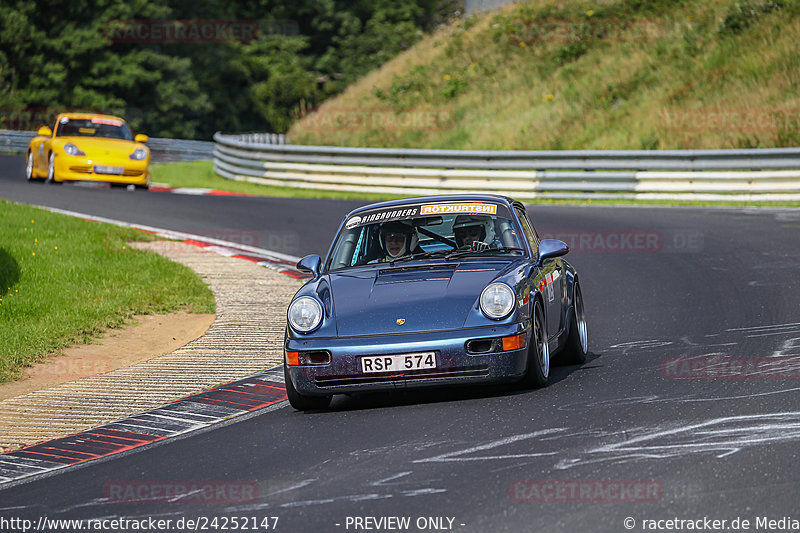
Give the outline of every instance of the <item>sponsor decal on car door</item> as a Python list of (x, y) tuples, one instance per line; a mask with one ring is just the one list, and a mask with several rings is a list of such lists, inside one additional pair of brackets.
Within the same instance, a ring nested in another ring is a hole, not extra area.
[(547, 326), (548, 336), (552, 338), (559, 332), (562, 307), (562, 288), (563, 276), (561, 275), (563, 262), (559, 257), (545, 261), (542, 270), (545, 278), (547, 299)]
[[(538, 288), (545, 300), (545, 319), (548, 337), (552, 337), (558, 333), (560, 325), (561, 307), (561, 290), (563, 261), (559, 258), (547, 259), (540, 267), (540, 278), (538, 284)], [(515, 208), (519, 219), (534, 256), (538, 256), (538, 241), (532, 226), (525, 213), (521, 209)]]

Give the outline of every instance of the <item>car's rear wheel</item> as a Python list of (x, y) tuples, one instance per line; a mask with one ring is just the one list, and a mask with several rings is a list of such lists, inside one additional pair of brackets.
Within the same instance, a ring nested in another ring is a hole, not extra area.
[(585, 317), (583, 300), (580, 286), (576, 281), (573, 291), (573, 311), (571, 319), (569, 335), (564, 349), (563, 358), (563, 362), (570, 364), (583, 364), (586, 360), (588, 349), (588, 336), (587, 325)]
[(32, 153), (28, 151), (26, 159), (26, 178), (29, 182), (33, 180), (33, 160)]
[(55, 154), (51, 152), (49, 156), (48, 163), (48, 173), (46, 183), (51, 184), (60, 184), (62, 182), (56, 181), (55, 170)]
[(533, 315), (533, 328), (530, 345), (528, 351), (528, 360), (527, 371), (521, 382), (522, 387), (527, 388), (537, 388), (544, 387), (547, 383), (549, 377), (550, 363), (550, 357), (543, 311), (540, 303), (537, 299), (534, 304)]
[(332, 396), (309, 396), (301, 394), (296, 390), (289, 375), (288, 369), (284, 363), (285, 387), (290, 405), (295, 409), (300, 411), (324, 409), (328, 407), (332, 399)]

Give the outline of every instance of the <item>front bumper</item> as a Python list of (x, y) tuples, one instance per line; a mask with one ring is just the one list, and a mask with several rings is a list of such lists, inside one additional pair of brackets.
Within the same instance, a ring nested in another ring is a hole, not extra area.
[[(57, 181), (97, 181), (113, 183), (120, 183), (147, 186), (150, 182), (150, 176), (149, 161), (125, 161), (122, 165), (118, 162), (112, 163), (105, 163), (81, 157), (69, 156), (56, 157), (54, 163), (55, 177)], [(122, 167), (124, 171), (120, 174), (108, 174), (96, 173), (94, 170), (96, 165)]]
[[(301, 394), (314, 396), (363, 391), (375, 391), (463, 384), (508, 382), (521, 379), (526, 371), (528, 346), (530, 342), (530, 328), (523, 323), (435, 332), (317, 339), (312, 338), (286, 339), (285, 346), (286, 351), (328, 351), (331, 355), (331, 363), (326, 365), (287, 366), (289, 375), (296, 390)], [(410, 354), (408, 353), (435, 352), (437, 365), (435, 369), (394, 372), (367, 373), (361, 372), (361, 356)], [(522, 349), (481, 354), (467, 353), (466, 344), (468, 340), (496, 338), (522, 333), (527, 333), (527, 346)]]

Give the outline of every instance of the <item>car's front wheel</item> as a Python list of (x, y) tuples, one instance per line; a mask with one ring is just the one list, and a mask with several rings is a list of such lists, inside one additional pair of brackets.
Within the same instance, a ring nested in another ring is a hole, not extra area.
[(546, 326), (544, 320), (544, 316), (540, 302), (538, 300), (534, 302), (533, 317), (533, 331), (531, 337), (531, 341), (528, 351), (528, 358), (527, 371), (521, 382), (522, 387), (527, 388), (537, 388), (544, 387), (547, 383), (549, 377), (550, 363), (550, 358)]
[(29, 182), (33, 180), (33, 160), (32, 153), (28, 151), (26, 159), (26, 178)]
[(332, 396), (309, 396), (301, 394), (296, 390), (291, 380), (287, 366), (284, 364), (285, 387), (290, 405), (295, 409), (300, 411), (324, 409), (328, 407), (332, 399)]

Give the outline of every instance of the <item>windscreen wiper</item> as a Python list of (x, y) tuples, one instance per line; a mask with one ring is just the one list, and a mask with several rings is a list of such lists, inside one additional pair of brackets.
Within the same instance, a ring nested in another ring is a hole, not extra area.
[(446, 256), (449, 254), (453, 253), (453, 250), (437, 250), (433, 251), (421, 252), (416, 253), (408, 254), (392, 260), (388, 262), (390, 265), (394, 265), (394, 263), (427, 258), (432, 258), (440, 256)]
[(480, 250), (464, 250), (452, 251), (447, 255), (446, 259), (449, 260), (453, 258), (466, 256), (471, 255), (482, 255), (491, 252), (525, 252), (525, 250), (521, 248), (513, 247), (494, 247), (492, 248), (487, 248)]

